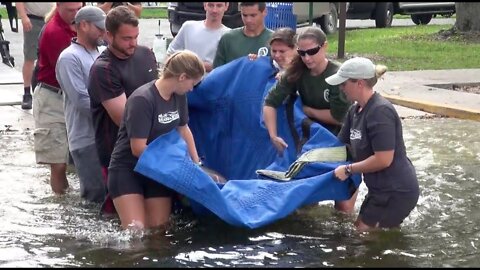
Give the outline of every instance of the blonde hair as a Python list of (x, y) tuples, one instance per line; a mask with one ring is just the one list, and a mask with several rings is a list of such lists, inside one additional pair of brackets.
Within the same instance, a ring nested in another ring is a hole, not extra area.
[(188, 78), (198, 78), (202, 77), (205, 73), (205, 68), (202, 60), (193, 52), (189, 50), (182, 50), (175, 53), (168, 57), (161, 72), (161, 77), (166, 79), (179, 76), (184, 72)]
[(50, 11), (46, 14), (44, 19), (45, 23), (47, 23), (52, 19), (56, 12), (57, 8), (57, 3), (54, 4), (56, 5), (53, 5)]
[(373, 87), (377, 82), (379, 78), (380, 78), (386, 73), (387, 69), (388, 68), (384, 65), (375, 65), (375, 77), (368, 79), (365, 80), (367, 84), (369, 87)]

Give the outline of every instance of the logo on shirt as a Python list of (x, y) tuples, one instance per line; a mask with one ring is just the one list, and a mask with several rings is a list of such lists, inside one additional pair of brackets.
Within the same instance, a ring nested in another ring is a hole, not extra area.
[(159, 114), (158, 117), (158, 122), (162, 124), (167, 124), (172, 122), (178, 119), (179, 119), (179, 115), (178, 111), (174, 111), (176, 112), (170, 112), (163, 114)]
[(330, 90), (328, 89), (327, 88), (324, 92), (324, 97), (325, 101), (329, 102), (329, 96)]
[(268, 48), (266, 47), (262, 47), (258, 49), (257, 54), (259, 57), (263, 56), (267, 56), (268, 54)]
[(353, 140), (360, 140), (362, 139), (362, 135), (360, 130), (354, 129), (350, 129), (350, 138), (351, 142)]

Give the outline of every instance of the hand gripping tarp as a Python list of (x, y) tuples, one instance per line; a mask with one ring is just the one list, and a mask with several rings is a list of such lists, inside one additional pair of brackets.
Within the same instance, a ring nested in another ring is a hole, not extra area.
[[(213, 70), (188, 97), (190, 118), (189, 125), (194, 135), (199, 154), (203, 157), (206, 166), (219, 172), (229, 180), (225, 185), (217, 184), (199, 167), (194, 164), (189, 157), (185, 143), (175, 130), (152, 141), (137, 161), (136, 171), (188, 197), (192, 203), (201, 205), (228, 223), (237, 226), (252, 228), (257, 228), (283, 218), (299, 207), (325, 200), (347, 200), (360, 183), (360, 176), (356, 175), (343, 182), (336, 180), (333, 175), (333, 170), (340, 164), (345, 164), (345, 159), (336, 161), (330, 157), (321, 158), (315, 150), (326, 149), (339, 149), (343, 145), (327, 130), (320, 125), (315, 123), (310, 126), (310, 139), (302, 146), (300, 154), (295, 151), (295, 143), (288, 126), (285, 114), (285, 106), (279, 107), (277, 120), (278, 133), (289, 145), (282, 156), (278, 155), (272, 145), (262, 119), (263, 100), (268, 90), (275, 81), (272, 75), (274, 71), (266, 57), (251, 61), (244, 57)], [(300, 123), (305, 117), (301, 109), (301, 104), (298, 99), (295, 105), (295, 128), (301, 133)], [(282, 176), (289, 176), (281, 180), (267, 176), (270, 170)], [(267, 173), (258, 175), (262, 171)]]

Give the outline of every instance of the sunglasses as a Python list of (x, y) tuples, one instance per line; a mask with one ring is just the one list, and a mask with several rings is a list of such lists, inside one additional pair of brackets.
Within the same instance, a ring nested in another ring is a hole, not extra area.
[(297, 53), (301, 56), (303, 57), (308, 54), (310, 56), (312, 56), (318, 53), (321, 47), (322, 46), (317, 46), (315, 47), (307, 50), (303, 50), (297, 49)]

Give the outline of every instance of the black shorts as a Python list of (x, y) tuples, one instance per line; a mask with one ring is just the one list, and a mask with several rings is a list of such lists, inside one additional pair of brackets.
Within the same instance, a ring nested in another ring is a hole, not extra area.
[(403, 220), (407, 217), (417, 204), (419, 196), (418, 192), (407, 193), (405, 192), (394, 192), (379, 194), (372, 194), (369, 192), (362, 204), (359, 215), (362, 222), (371, 227), (375, 227), (378, 222), (380, 228), (390, 228), (399, 227)]
[(157, 182), (134, 171), (130, 169), (115, 168), (108, 170), (108, 191), (111, 198), (114, 199), (122, 195), (131, 194), (138, 194), (143, 195), (145, 199), (149, 198), (164, 197), (170, 197), (175, 193), (171, 189)]

